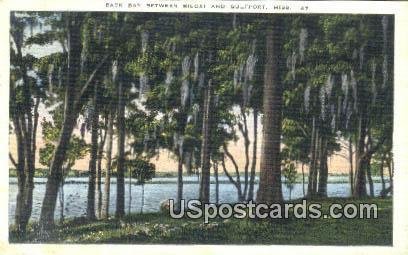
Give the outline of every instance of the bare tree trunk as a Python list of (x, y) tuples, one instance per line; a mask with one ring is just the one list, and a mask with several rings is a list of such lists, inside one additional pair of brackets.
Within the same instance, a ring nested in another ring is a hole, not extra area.
[(302, 161), (302, 168), (301, 166), (302, 172), (302, 184), (303, 198), (305, 195), (305, 175), (304, 168), (304, 164)]
[(393, 155), (389, 154), (389, 158), (387, 163), (388, 165), (389, 174), (390, 182), (391, 194), (393, 191), (393, 180), (394, 170), (394, 166), (392, 156)]
[(202, 203), (209, 203), (210, 173), (210, 149), (211, 127), (211, 121), (212, 89), (212, 82), (213, 81), (209, 80), (205, 92), (204, 110), (203, 119), (202, 137), (201, 156), (201, 170), (200, 187), (199, 198)]
[(187, 159), (186, 165), (187, 175), (189, 175), (189, 176), (193, 174), (193, 170), (192, 161), (193, 156), (192, 156), (194, 152), (193, 151), (189, 152), (190, 154), (190, 155)]
[[(364, 150), (365, 146), (366, 132), (366, 119), (363, 112), (359, 115), (358, 126), (358, 135), (356, 153), (356, 174), (354, 191), (353, 196), (358, 198), (367, 196), (366, 185), (366, 181), (367, 159)], [(363, 110), (364, 112), (367, 110)]]
[(117, 118), (118, 140), (118, 153), (117, 176), (117, 189), (116, 208), (115, 217), (119, 218), (123, 217), (125, 213), (124, 208), (124, 176), (125, 168), (124, 164), (125, 158), (124, 152), (125, 140), (125, 121), (124, 117), (125, 111), (124, 98), (123, 84), (121, 79), (118, 85), (118, 109)]
[(216, 204), (219, 204), (219, 187), (218, 170), (218, 162), (214, 162), (213, 166), (214, 168), (215, 186), (216, 184), (215, 188)]
[(183, 162), (184, 156), (183, 158), (184, 153), (181, 151), (180, 155), (178, 157), (178, 170), (177, 189), (177, 208), (180, 209), (181, 207), (181, 201), (183, 197)]
[(129, 183), (128, 190), (129, 194), (128, 207), (128, 214), (132, 213), (131, 212), (131, 208), (132, 198), (131, 192), (132, 190), (131, 185), (132, 175), (130, 167), (128, 170), (128, 179)]
[(108, 127), (107, 134), (108, 132), (107, 139), (107, 147), (106, 152), (107, 158), (106, 165), (106, 169), (104, 185), (104, 194), (102, 208), (102, 218), (107, 219), (109, 216), (110, 191), (111, 169), (112, 154), (113, 136), (114, 112), (110, 108), (111, 112), (109, 114)]
[(254, 108), (253, 115), (254, 118), (253, 123), (254, 127), (253, 140), (253, 150), (252, 157), (251, 170), (249, 184), (249, 189), (247, 199), (247, 201), (250, 201), (254, 199), (254, 189), (255, 175), (257, 159), (257, 143), (258, 123), (258, 110)]
[(322, 153), (322, 138), (320, 135), (319, 130), (317, 130), (316, 137), (317, 141), (316, 152), (315, 151), (316, 157), (314, 171), (312, 177), (312, 192), (313, 196), (317, 195), (318, 179), (318, 169), (320, 169)]
[(311, 139), (310, 158), (310, 163), (308, 176), (308, 180), (307, 195), (309, 198), (313, 197), (313, 177), (314, 173), (316, 170), (316, 157), (317, 137), (316, 120), (314, 116), (312, 122), (312, 135)]
[(140, 210), (141, 214), (143, 214), (144, 200), (144, 184), (142, 184), (142, 197), (141, 208), (141, 212)]
[(247, 118), (246, 113), (244, 109), (244, 106), (241, 106), (241, 113), (243, 120), (243, 125), (241, 124), (238, 125), (239, 129), (240, 130), (242, 134), (244, 139), (245, 157), (244, 176), (244, 188), (243, 195), (246, 199), (248, 193), (248, 189), (249, 167), (249, 152), (250, 142), (248, 133), (247, 122)]
[(350, 186), (351, 194), (355, 193), (354, 192), (354, 181), (353, 164), (353, 159), (352, 142), (352, 138), (350, 135), (348, 144), (349, 162), (350, 167), (349, 172)]
[(281, 23), (276, 16), (271, 25), (266, 32), (266, 59), (264, 77), (264, 92), (263, 101), (264, 117), (262, 149), (260, 165), (260, 178), (259, 187), (257, 195), (257, 203), (271, 203), (283, 201), (281, 177), (281, 160), (280, 156), (282, 109), (282, 86), (280, 81), (278, 68), (280, 60), (282, 36), (282, 30)]
[(384, 172), (384, 158), (385, 157), (381, 158), (380, 170), (380, 174), (382, 186), (382, 191), (386, 190), (385, 189), (385, 185)]
[[(100, 129), (100, 141), (98, 147), (97, 171), (96, 178), (96, 203), (97, 207), (96, 212), (97, 210), (97, 216), (99, 219), (101, 218), (102, 210), (102, 162), (104, 151), (104, 147), (106, 139), (107, 133), (106, 128), (103, 136), (102, 133), (102, 129)], [(109, 117), (105, 117), (105, 124), (107, 124), (106, 121), (107, 123)]]
[(327, 197), (327, 189), (328, 173), (327, 156), (328, 158), (327, 145), (327, 138), (323, 137), (322, 136), (321, 153), (319, 171), (319, 175), (318, 192), (318, 196), (323, 197)]
[(369, 188), (370, 196), (373, 197), (374, 197), (374, 186), (372, 178), (371, 169), (371, 156), (368, 156), (367, 162), (367, 166), (366, 170), (367, 178), (369, 184)]
[(98, 136), (99, 116), (98, 93), (98, 88), (99, 82), (97, 82), (94, 87), (93, 102), (93, 108), (94, 106), (92, 118), (91, 137), (91, 152), (89, 164), (89, 177), (88, 184), (87, 207), (87, 219), (93, 220), (96, 218), (95, 213), (95, 188), (96, 172), (96, 168), (98, 153)]

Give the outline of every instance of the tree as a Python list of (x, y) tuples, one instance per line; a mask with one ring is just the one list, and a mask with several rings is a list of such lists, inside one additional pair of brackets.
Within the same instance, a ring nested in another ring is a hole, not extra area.
[(112, 162), (112, 154), (113, 136), (114, 132), (113, 128), (114, 124), (114, 118), (115, 114), (112, 110), (109, 112), (108, 119), (107, 142), (106, 155), (106, 170), (104, 184), (104, 193), (102, 205), (102, 212), (101, 214), (102, 218), (106, 219), (109, 217), (109, 213), (110, 191), (110, 186)]
[[(43, 165), (49, 167), (52, 159), (53, 153), (55, 149), (55, 145), (58, 141), (60, 135), (59, 133), (61, 129), (62, 119), (62, 107), (58, 107), (52, 111), (53, 115), (53, 122), (44, 119), (41, 124), (42, 126), (42, 134), (45, 147), (41, 148), (39, 152), (39, 162)], [(89, 150), (89, 146), (85, 142), (83, 139), (75, 135), (73, 135), (67, 149), (67, 156), (63, 164), (62, 171), (63, 176), (61, 182), (59, 190), (60, 214), (60, 221), (62, 222), (64, 219), (64, 182), (66, 177), (69, 173), (77, 160), (85, 157)]]
[(11, 25), (10, 34), (11, 43), (10, 46), (10, 63), (11, 67), (10, 82), (10, 116), (12, 123), (12, 127), (17, 139), (17, 159), (16, 161), (10, 153), (9, 157), (16, 169), (18, 182), (18, 190), (16, 202), (15, 222), (19, 235), (24, 236), (26, 231), (26, 227), (31, 216), (32, 208), (34, 181), (33, 181), (35, 169), (36, 147), (36, 136), (39, 116), (38, 109), (41, 100), (44, 96), (44, 92), (36, 80), (36, 73), (33, 77), (29, 75), (29, 71), (33, 71), (33, 66), (38, 59), (28, 54), (23, 55), (23, 47), (28, 44), (27, 36), (23, 31), (31, 25), (31, 32), (34, 26), (37, 22), (38, 18), (36, 14), (30, 15), (22, 14), (18, 15), (12, 11), (10, 18)]
[[(41, 228), (45, 234), (47, 230), (54, 226), (54, 213), (59, 185), (62, 178), (62, 164), (64, 161), (71, 135), (75, 125), (78, 114), (83, 105), (83, 101), (93, 84), (95, 76), (105, 62), (106, 57), (102, 58), (85, 81), (80, 80), (81, 52), (82, 48), (80, 35), (84, 17), (84, 13), (64, 13), (61, 17), (65, 23), (65, 27), (67, 42), (67, 69), (65, 81), (65, 89), (64, 116), (59, 141), (56, 146), (50, 166), (50, 173), (47, 181), (45, 194), (41, 209), (40, 224)], [(77, 87), (77, 84), (83, 82), (83, 87)]]
[(284, 182), (286, 186), (289, 190), (289, 200), (291, 200), (291, 196), (294, 185), (296, 182), (297, 173), (296, 171), (296, 167), (294, 163), (289, 161), (286, 161), (283, 171), (283, 175), (285, 179), (285, 182)]
[(141, 213), (143, 213), (144, 199), (144, 186), (145, 182), (151, 180), (155, 175), (155, 166), (147, 161), (143, 159), (136, 159), (132, 161), (131, 160), (132, 174), (138, 180), (137, 184), (142, 186), (142, 196), (141, 209)]
[(264, 116), (263, 123), (263, 136), (261, 156), (260, 167), (260, 178), (259, 187), (257, 195), (257, 203), (268, 203), (279, 202), (283, 200), (281, 182), (281, 171), (280, 152), (282, 108), (282, 85), (280, 79), (280, 75), (279, 68), (281, 60), (281, 52), (282, 34), (281, 27), (282, 25), (280, 16), (274, 16), (270, 25), (267, 29), (266, 34), (266, 55), (264, 79), (263, 102), (263, 112)]

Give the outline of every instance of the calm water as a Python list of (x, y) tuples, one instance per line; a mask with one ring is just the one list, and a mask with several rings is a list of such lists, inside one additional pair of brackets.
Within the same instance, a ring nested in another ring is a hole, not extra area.
[[(67, 178), (64, 188), (64, 194), (65, 206), (64, 213), (65, 217), (71, 217), (84, 216), (86, 212), (87, 190), (87, 185), (88, 179), (84, 177), (78, 178)], [(167, 199), (176, 197), (177, 189), (176, 178), (172, 177), (168, 178), (154, 178), (153, 183), (145, 184), (145, 200), (143, 210), (145, 212), (155, 212), (159, 211), (159, 206), (162, 201)], [(347, 180), (347, 176), (329, 176), (328, 192), (328, 196), (333, 197), (345, 197), (350, 196), (349, 183), (338, 183)], [(46, 178), (35, 178), (35, 186), (33, 194), (33, 203), (32, 220), (38, 220), (45, 191)], [(232, 184), (228, 183), (226, 176), (220, 176), (221, 183), (219, 189), (219, 195), (220, 203), (226, 202), (229, 203), (237, 201), (237, 193), (235, 188)], [(196, 175), (183, 178), (190, 183), (184, 185), (183, 195), (186, 200), (198, 198), (198, 189), (199, 187)], [(9, 223), (13, 222), (15, 212), (17, 188), (16, 178), (10, 178), (9, 183)], [(141, 206), (141, 186), (134, 184), (137, 182), (133, 180), (131, 187), (131, 212), (140, 212)], [(112, 215), (115, 211), (116, 193), (116, 180), (113, 178), (111, 186), (110, 205), (110, 211)], [(302, 183), (297, 183), (292, 190), (292, 198), (299, 198), (303, 196)], [(126, 179), (125, 196), (125, 211), (128, 212), (129, 204), (129, 190), (128, 179)], [(210, 196), (212, 202), (215, 202), (215, 184), (211, 184)], [(381, 183), (374, 183), (375, 194), (378, 195), (381, 190)], [(289, 191), (284, 184), (283, 187), (284, 198), (289, 200)], [(59, 220), (60, 214), (59, 199), (55, 213), (55, 218)], [(255, 192), (259, 186), (256, 183)]]

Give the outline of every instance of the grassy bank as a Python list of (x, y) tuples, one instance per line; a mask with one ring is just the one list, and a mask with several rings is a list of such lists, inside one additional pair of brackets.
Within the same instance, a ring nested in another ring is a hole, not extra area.
[(121, 220), (111, 219), (90, 222), (82, 218), (71, 219), (57, 226), (54, 231), (50, 233), (48, 238), (39, 238), (36, 224), (31, 224), (27, 236), (24, 240), (19, 240), (12, 226), (10, 230), (10, 242), (82, 243), (115, 243), (148, 244), (162, 243), (171, 244), (276, 244), (321, 245), (392, 245), (392, 199), (376, 199), (366, 200), (336, 199), (328, 199), (317, 201), (323, 204), (323, 213), (328, 212), (328, 205), (333, 202), (340, 203), (352, 202), (357, 203), (377, 203), (378, 209), (378, 219), (302, 219), (270, 220), (232, 219), (225, 220), (215, 219), (208, 224), (203, 224), (203, 220), (181, 219), (173, 219), (166, 215), (159, 213), (130, 215)]

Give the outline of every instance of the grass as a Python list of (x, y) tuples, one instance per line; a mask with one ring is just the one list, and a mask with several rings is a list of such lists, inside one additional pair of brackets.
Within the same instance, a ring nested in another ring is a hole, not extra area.
[(281, 244), (304, 245), (392, 245), (392, 202), (391, 198), (383, 199), (378, 198), (366, 200), (336, 199), (328, 199), (318, 200), (323, 206), (323, 212), (327, 212), (329, 204), (334, 202), (339, 203), (377, 203), (378, 209), (378, 219), (298, 219), (290, 218), (286, 220), (222, 219), (212, 219), (209, 224), (203, 224), (203, 220), (181, 219), (173, 219), (163, 213), (136, 214), (130, 215), (121, 220), (113, 219), (94, 221), (90, 222), (83, 218), (70, 219), (59, 225), (50, 233), (48, 238), (39, 238), (36, 224), (31, 224), (25, 239), (18, 239), (13, 227), (10, 228), (10, 242), (56, 243), (114, 243), (137, 244)]

